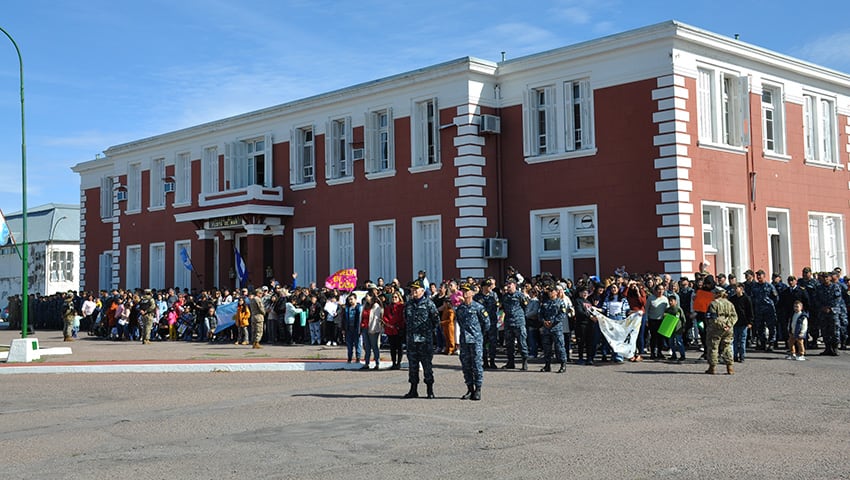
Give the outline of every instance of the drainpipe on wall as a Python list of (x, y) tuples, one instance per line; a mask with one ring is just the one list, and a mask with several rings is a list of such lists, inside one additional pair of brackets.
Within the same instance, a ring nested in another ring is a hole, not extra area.
[[(497, 184), (497, 237), (504, 237), (503, 222), (504, 222), (503, 201), (502, 170), (501, 140), (501, 134), (495, 136), (496, 148)], [(494, 88), (494, 95), (497, 103), (496, 114), (501, 119), (501, 102), (500, 87), (497, 83)], [(499, 276), (496, 280), (504, 281), (505, 275), (505, 259), (499, 259)], [(502, 52), (504, 62), (504, 51), (503, 54)]]

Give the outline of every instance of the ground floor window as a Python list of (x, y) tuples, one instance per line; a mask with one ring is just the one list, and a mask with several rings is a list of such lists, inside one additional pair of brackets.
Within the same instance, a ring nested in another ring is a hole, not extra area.
[(370, 243), (370, 268), (369, 277), (372, 281), (376, 281), (378, 277), (383, 277), (387, 282), (396, 277), (396, 245), (395, 220), (382, 221), (370, 222), (369, 227)]
[(575, 278), (585, 273), (592, 275), (598, 274), (598, 235), (597, 210), (595, 205), (586, 205), (530, 211), (531, 255), (532, 275), (548, 272), (566, 278)]
[(743, 272), (747, 267), (747, 232), (745, 220), (744, 207), (740, 205), (711, 202), (702, 202), (702, 219), (703, 249), (704, 259), (709, 262), (709, 271), (715, 274), (721, 273), (734, 274), (739, 278), (743, 278)]
[(413, 272), (425, 271), (430, 282), (439, 284), (443, 279), (442, 257), (441, 216), (427, 216), (425, 217), (416, 217), (412, 218), (413, 248)]
[(130, 290), (141, 288), (141, 245), (132, 245), (127, 247), (126, 252), (126, 259), (125, 263), (126, 267), (125, 289)]
[(293, 234), (293, 270), (298, 273), (298, 279), (299, 285), (308, 285), (312, 282), (317, 282), (316, 267), (316, 229), (314, 228), (304, 228), (294, 229)]
[(831, 271), (837, 267), (846, 270), (845, 260), (844, 237), (843, 216), (837, 214), (809, 212), (809, 232), (811, 267), (813, 271)]
[(174, 287), (182, 289), (191, 289), (191, 276), (192, 272), (184, 266), (184, 263), (180, 252), (185, 248), (188, 258), (191, 258), (191, 241), (175, 241), (174, 256), (174, 260), (173, 264), (174, 268)]

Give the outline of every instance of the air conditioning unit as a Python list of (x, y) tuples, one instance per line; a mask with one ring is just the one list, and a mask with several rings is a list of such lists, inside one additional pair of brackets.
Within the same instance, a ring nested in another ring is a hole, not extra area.
[(176, 183), (168, 181), (170, 182), (164, 182), (164, 192), (167, 193), (171, 193), (175, 191), (175, 184)]
[(503, 259), (508, 257), (508, 240), (501, 238), (489, 238), (485, 240), (485, 248), (484, 254), (485, 258)]
[(485, 114), (481, 116), (481, 120), (479, 128), (479, 133), (500, 134), (500, 117), (498, 116)]

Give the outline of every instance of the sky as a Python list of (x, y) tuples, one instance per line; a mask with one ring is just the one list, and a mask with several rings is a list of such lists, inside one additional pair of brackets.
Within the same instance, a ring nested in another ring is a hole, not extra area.
[[(111, 146), (247, 112), (467, 56), (498, 62), (503, 50), (510, 59), (674, 19), (722, 35), (740, 35), (741, 41), (850, 73), (850, 30), (846, 0), (772, 1), (550, 0), (427, 1), (383, 0), (334, 1), (314, 0), (4, 0), (0, 15), (0, 26), (14, 38), (23, 54), (28, 208), (48, 203), (79, 204), (79, 177), (69, 169), (77, 163), (91, 160)], [(13, 44), (0, 33), (0, 209), (9, 213), (22, 209), (21, 116), (19, 64)]]

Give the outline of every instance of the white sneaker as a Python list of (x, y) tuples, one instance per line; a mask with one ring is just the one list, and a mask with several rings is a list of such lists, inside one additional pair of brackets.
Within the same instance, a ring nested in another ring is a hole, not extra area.
[(326, 346), (331, 346), (332, 342), (328, 341), (326, 344)]
[(807, 360), (804, 355), (801, 355), (796, 358), (797, 361), (805, 361)]
[(797, 358), (798, 357), (794, 354), (787, 354), (785, 357), (786, 360), (796, 360)]

